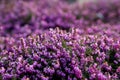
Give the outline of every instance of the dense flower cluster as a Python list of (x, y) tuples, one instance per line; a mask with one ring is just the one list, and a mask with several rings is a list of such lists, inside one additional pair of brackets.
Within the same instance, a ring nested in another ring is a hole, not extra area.
[(0, 2), (0, 80), (115, 80), (120, 79), (120, 21), (119, 23), (120, 17), (120, 0), (111, 0), (108, 2), (104, 0), (101, 0), (97, 2), (89, 2), (82, 5), (78, 4), (77, 0), (11, 0), (6, 1), (2, 0)]
[[(80, 28), (83, 27), (100, 24), (102, 23), (106, 23), (113, 24), (119, 23), (120, 17), (120, 8), (119, 10), (120, 4), (119, 6), (120, 1), (118, 0), (113, 0), (109, 1), (109, 3), (105, 1), (99, 1), (95, 3), (88, 3), (81, 6), (77, 3), (70, 4), (63, 0), (63, 2), (58, 0), (44, 0), (27, 1), (18, 0), (5, 5), (6, 4), (1, 4), (0, 7), (0, 25), (4, 25), (4, 32), (5, 32), (9, 34), (11, 33), (16, 34), (26, 32), (27, 33), (31, 33), (36, 30), (43, 29), (53, 28), (57, 27), (68, 30), (69, 28), (74, 27)], [(23, 31), (27, 29), (28, 29), (27, 32), (25, 31)]]
[(32, 79), (39, 80), (79, 80), (84, 79), (94, 80), (92, 79), (102, 80), (119, 79), (120, 77), (120, 73), (119, 71), (120, 67), (119, 61), (120, 63), (120, 41), (106, 36), (100, 35), (87, 35), (83, 36), (79, 34), (79, 29), (72, 29), (72, 31), (71, 32), (67, 32), (62, 30), (57, 29), (55, 30), (50, 30), (49, 32), (42, 34), (38, 36), (34, 35), (35, 36), (30, 36), (27, 38), (21, 38), (20, 41), (9, 48), (11, 50), (7, 50), (1, 51), (0, 58), (0, 70), (1, 78), (5, 80), (17, 79), (21, 79), (25, 80), (27, 79), (34, 80)]

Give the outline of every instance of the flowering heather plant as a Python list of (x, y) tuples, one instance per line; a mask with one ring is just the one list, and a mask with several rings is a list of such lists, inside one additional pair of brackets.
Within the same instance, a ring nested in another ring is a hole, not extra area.
[(104, 80), (119, 79), (120, 73), (120, 63), (119, 65), (120, 59), (119, 55), (120, 49), (120, 41), (113, 38), (108, 37), (104, 35), (87, 35), (83, 36), (79, 34), (79, 29), (72, 29), (72, 31), (71, 32), (67, 32), (62, 30), (57, 29), (55, 30), (51, 30), (46, 33), (45, 33), (38, 35), (31, 36), (27, 38), (21, 38), (18, 42), (18, 43), (10, 47), (11, 51), (4, 50), (0, 52), (0, 73), (1, 79), (6, 80), (12, 79), (15, 80), (19, 79), (26, 80), (26, 79), (31, 80), (35, 79), (36, 80), (82, 80), (80, 79), (87, 80), (91, 80), (95, 79), (100, 80)]
[(92, 2), (86, 3), (82, 6), (75, 2), (77, 0), (19, 0), (18, 1), (14, 0), (8, 2), (1, 0), (0, 3), (0, 80), (115, 80), (120, 79), (120, 22), (119, 24), (120, 16), (120, 0), (110, 0), (109, 2), (105, 1), (99, 1), (95, 3)]
[(83, 35), (88, 34), (94, 35), (97, 34), (106, 35), (113, 38), (117, 38), (118, 39), (120, 37), (119, 32), (120, 34), (119, 28), (120, 30), (120, 25), (118, 24), (114, 25), (106, 24), (100, 24), (100, 25), (88, 27), (81, 29), (81, 33), (82, 35), (85, 34)]
[(82, 17), (83, 21), (84, 21), (88, 23), (89, 25), (94, 24), (98, 24), (105, 23), (114, 24), (119, 23), (120, 17), (120, 7), (119, 3), (120, 5), (120, 0), (96, 0), (96, 2), (89, 2), (85, 4), (78, 8), (78, 5), (74, 10), (74, 14), (76, 15), (77, 19), (81, 19)]
[[(32, 30), (29, 29), (29, 26), (26, 26), (23, 30), (22, 28), (20, 33), (19, 31), (20, 31), (19, 29), (15, 30), (19, 32), (15, 32), (12, 34), (11, 35), (9, 34), (6, 35), (3, 29), (4, 27), (5, 26), (1, 26), (0, 37), (0, 49), (3, 50), (7, 49), (9, 52), (10, 48), (10, 47), (19, 42), (19, 40), (21, 37), (25, 38), (32, 35), (41, 35), (43, 33), (47, 33), (48, 31), (49, 30), (45, 31), (45, 30), (43, 31), (39, 29), (39, 30), (36, 29), (32, 31)], [(119, 32), (120, 26), (120, 25), (112, 25), (106, 24), (102, 24), (98, 26), (85, 27), (78, 30), (79, 31), (79, 35), (83, 36), (88, 35), (105, 35), (111, 38), (114, 38), (116, 40), (120, 39), (120, 34), (119, 36), (120, 30)], [(66, 32), (69, 32), (73, 29), (75, 28), (72, 28), (68, 31)]]
[[(8, 5), (4, 4), (0, 5), (0, 25), (3, 25), (5, 29), (4, 29), (6, 33), (10, 34), (16, 32), (16, 31), (21, 33), (23, 33), (23, 29), (25, 29), (27, 25), (28, 26), (28, 30), (41, 29), (46, 29), (59, 27), (59, 28), (68, 30), (70, 27), (75, 28), (73, 27), (82, 28), (88, 26), (95, 25), (99, 24), (104, 23), (114, 24), (119, 23), (120, 17), (120, 9), (119, 11), (120, 4), (119, 6), (120, 1), (118, 0), (112, 0), (108, 2), (106, 1), (99, 1), (95, 3), (90, 2), (81, 6), (79, 6), (77, 2), (70, 4), (63, 0), (64, 1), (54, 0), (44, 0), (26, 1), (18, 0), (20, 1), (16, 1), (10, 2), (12, 3)], [(19, 31), (18, 30), (19, 28)]]

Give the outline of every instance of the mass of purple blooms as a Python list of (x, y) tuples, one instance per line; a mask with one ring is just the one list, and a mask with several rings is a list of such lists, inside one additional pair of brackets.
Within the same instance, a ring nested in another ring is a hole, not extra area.
[(119, 80), (120, 78), (120, 0), (101, 0), (94, 2), (88, 2), (81, 5), (78, 0), (0, 0), (0, 80)]

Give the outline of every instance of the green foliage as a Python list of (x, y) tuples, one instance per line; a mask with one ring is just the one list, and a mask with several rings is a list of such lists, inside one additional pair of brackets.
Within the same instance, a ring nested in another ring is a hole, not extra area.
[(93, 50), (91, 50), (93, 49), (89, 47), (85, 49), (87, 50), (85, 52), (86, 56), (90, 56)]

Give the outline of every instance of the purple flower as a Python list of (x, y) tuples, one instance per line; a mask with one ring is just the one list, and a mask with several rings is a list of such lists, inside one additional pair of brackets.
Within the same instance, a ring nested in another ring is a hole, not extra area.
[(107, 80), (107, 77), (101, 73), (98, 73), (97, 75), (97, 79), (100, 80)]
[(74, 71), (77, 78), (80, 79), (82, 78), (82, 74), (81, 70), (77, 67), (74, 67)]

